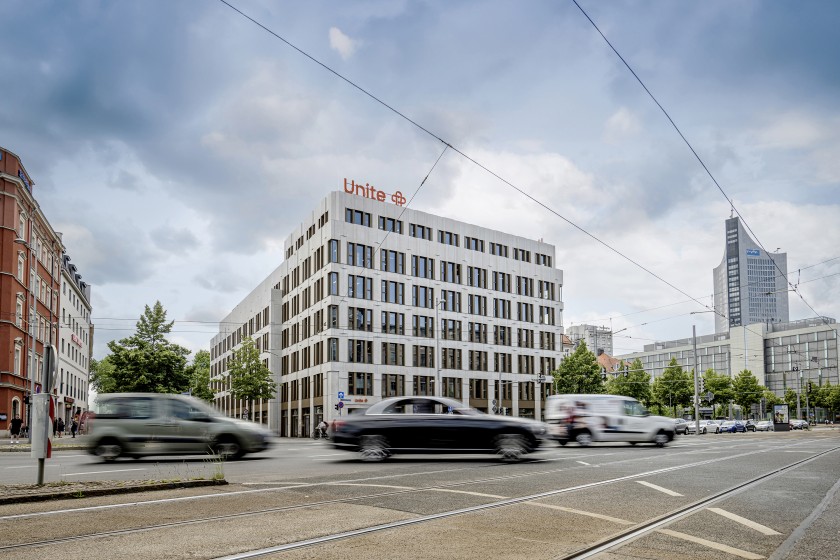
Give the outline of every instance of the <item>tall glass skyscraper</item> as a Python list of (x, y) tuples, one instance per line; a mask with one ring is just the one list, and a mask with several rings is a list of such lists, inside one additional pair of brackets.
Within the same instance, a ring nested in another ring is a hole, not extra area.
[(721, 264), (714, 269), (714, 303), (716, 312), (715, 323), (715, 332), (725, 332), (731, 327), (760, 323), (787, 323), (789, 319), (788, 289), (786, 280), (787, 272), (787, 262), (786, 253), (767, 253), (749, 236), (737, 216), (726, 220), (726, 241), (724, 254)]

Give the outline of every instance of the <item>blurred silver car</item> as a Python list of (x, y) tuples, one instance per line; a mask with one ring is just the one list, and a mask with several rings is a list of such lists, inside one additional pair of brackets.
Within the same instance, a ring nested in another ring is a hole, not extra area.
[(88, 451), (106, 461), (112, 461), (121, 456), (137, 457), (155, 455), (214, 454), (225, 458), (236, 459), (247, 453), (262, 451), (271, 445), (271, 433), (260, 424), (226, 417), (199, 399), (184, 395), (149, 393), (113, 393), (97, 395), (98, 412), (90, 424), (89, 432), (92, 444)]
[[(720, 425), (717, 421), (711, 420), (700, 420), (700, 434), (713, 433), (720, 433)], [(695, 422), (688, 422), (688, 429), (687, 433), (696, 433), (696, 427)]]

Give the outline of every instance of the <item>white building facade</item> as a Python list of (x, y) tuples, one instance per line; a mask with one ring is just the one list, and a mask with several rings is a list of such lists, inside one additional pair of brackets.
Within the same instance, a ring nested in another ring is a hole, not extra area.
[(69, 423), (75, 415), (80, 415), (89, 410), (88, 396), (90, 363), (93, 344), (93, 326), (91, 320), (91, 286), (82, 280), (75, 264), (71, 263), (70, 257), (64, 253), (61, 264), (61, 292), (60, 299), (59, 340), (56, 389), (57, 393), (56, 408), (56, 418), (62, 418), (69, 429)]
[(218, 406), (229, 415), (241, 415), (246, 404), (233, 401), (228, 391), (227, 368), (232, 352), (246, 335), (254, 339), (278, 386), (277, 398), (254, 405), (256, 416), (281, 436), (308, 436), (318, 421), (358, 412), (386, 397), (404, 395), (444, 395), (489, 412), (541, 418), (542, 405), (551, 387), (550, 374), (562, 357), (563, 272), (555, 267), (555, 246), (391, 204), (405, 200), (398, 192), (392, 196), (347, 179), (344, 191), (331, 193), (285, 241), (285, 260), (225, 318), (211, 344), (211, 380)]

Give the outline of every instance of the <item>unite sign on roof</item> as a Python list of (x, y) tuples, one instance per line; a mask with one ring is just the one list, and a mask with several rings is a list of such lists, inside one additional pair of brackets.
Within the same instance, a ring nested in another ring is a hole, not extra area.
[[(363, 185), (352, 180), (348, 181), (345, 177), (344, 182), (344, 191), (349, 194), (353, 194), (381, 202), (385, 202), (388, 196), (384, 191), (377, 189), (368, 183)], [(396, 206), (403, 206), (406, 202), (406, 198), (402, 195), (401, 191), (397, 191), (389, 198)]]

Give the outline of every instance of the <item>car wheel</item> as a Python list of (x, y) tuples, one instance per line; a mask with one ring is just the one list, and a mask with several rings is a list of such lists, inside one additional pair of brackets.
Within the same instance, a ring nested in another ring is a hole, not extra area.
[(591, 433), (587, 430), (584, 430), (580, 432), (575, 436), (575, 441), (580, 445), (584, 447), (588, 446), (593, 442)]
[(388, 446), (386, 438), (380, 435), (362, 435), (360, 439), (359, 448), (359, 452), (363, 461), (372, 462), (384, 461), (389, 455)]
[(228, 435), (224, 435), (217, 440), (213, 447), (213, 453), (224, 460), (237, 459), (243, 456), (244, 452), (239, 442), (235, 437)]
[(655, 435), (654, 442), (657, 447), (664, 447), (670, 440), (670, 439), (667, 433), (661, 430)]
[(634, 446), (638, 443), (634, 441), (630, 441), (632, 442), (629, 442), (631, 446)]
[(95, 448), (95, 454), (107, 462), (111, 462), (117, 459), (122, 453), (122, 446), (118, 440), (112, 438), (108, 438), (100, 441)]
[(699, 433), (703, 434), (706, 434), (707, 431), (706, 428), (702, 428), (701, 432)]
[(561, 439), (557, 441), (561, 447), (567, 445), (568, 441), (569, 440)]
[(521, 434), (502, 434), (496, 437), (496, 452), (503, 460), (512, 462), (521, 460), (523, 456), (530, 451), (530, 447), (526, 438)]

